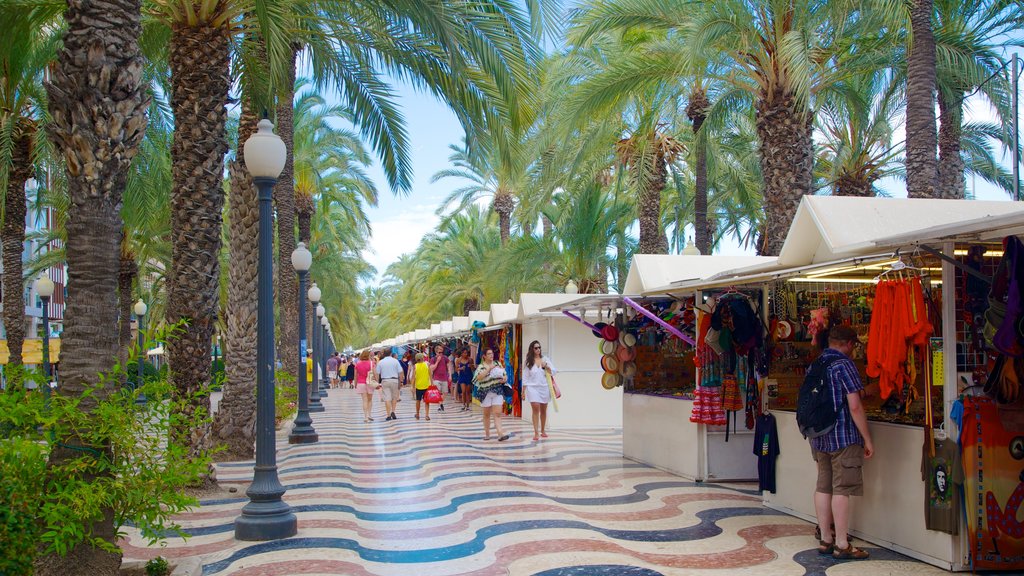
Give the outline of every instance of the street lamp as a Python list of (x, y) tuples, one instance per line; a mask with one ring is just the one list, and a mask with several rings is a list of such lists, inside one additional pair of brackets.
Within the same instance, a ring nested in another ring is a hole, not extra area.
[[(143, 366), (146, 356), (146, 352), (144, 347), (143, 318), (148, 310), (146, 303), (140, 298), (134, 305), (133, 310), (136, 316), (137, 322), (137, 330), (138, 352), (136, 361), (137, 365), (137, 376), (135, 384), (136, 388), (141, 387), (143, 383)], [(136, 399), (136, 404), (145, 404), (147, 400), (143, 391), (139, 395)]]
[[(289, 444), (308, 443), (318, 442), (318, 435), (312, 425), (312, 420), (309, 414), (308, 397), (306, 378), (305, 359), (306, 343), (305, 339), (306, 329), (306, 316), (305, 299), (299, 297), (299, 337), (298, 398), (298, 409), (289, 438)], [(296, 249), (291, 253), (291, 262), (298, 275), (299, 281), (299, 294), (305, 292), (306, 278), (312, 263), (312, 255), (303, 242), (299, 242)]]
[(43, 325), (42, 348), (42, 361), (45, 379), (44, 393), (44, 397), (49, 398), (51, 391), (50, 381), (51, 379), (51, 370), (49, 358), (49, 303), (55, 289), (55, 285), (45, 272), (36, 281), (34, 287), (42, 302), (42, 315)]
[(329, 355), (333, 352), (328, 332), (329, 324), (329, 319), (325, 316), (321, 318), (322, 331), (321, 334), (324, 344), (321, 351), (321, 361), (323, 365), (322, 379), (323, 393), (326, 395), (330, 387), (329, 381), (327, 377), (326, 369), (326, 365)]
[(280, 482), (276, 466), (274, 385), (274, 324), (272, 260), (273, 250), (272, 190), (285, 164), (288, 151), (282, 140), (273, 133), (273, 124), (265, 118), (258, 123), (258, 131), (247, 139), (243, 147), (246, 167), (258, 189), (259, 212), (258, 271), (256, 454), (256, 459), (253, 480), (246, 492), (249, 501), (235, 520), (235, 537), (240, 540), (275, 540), (289, 537), (297, 534), (297, 518), (281, 497), (286, 491)]
[[(321, 396), (316, 375), (316, 354), (319, 348), (317, 331), (315, 324), (311, 328), (311, 353), (309, 356), (310, 362), (314, 366), (309, 383), (311, 391), (309, 398), (309, 412), (323, 412), (325, 409), (321, 401)], [(323, 306), (319, 304), (321, 296), (321, 291), (314, 282), (309, 290), (307, 294), (314, 311)], [(303, 359), (303, 370), (305, 370), (306, 362), (306, 356)]]
[[(314, 362), (314, 380), (320, 396), (324, 397), (328, 396), (327, 390), (323, 387), (322, 376), (326, 375), (321, 371), (326, 369), (322, 362), (327, 347), (326, 339), (321, 328), (317, 336), (318, 340), (318, 346), (313, 356)], [(318, 322), (322, 325), (326, 310), (322, 303), (317, 305), (316, 312)], [(314, 326), (312, 331), (317, 332), (316, 326)], [(317, 377), (319, 373), (322, 377)]]

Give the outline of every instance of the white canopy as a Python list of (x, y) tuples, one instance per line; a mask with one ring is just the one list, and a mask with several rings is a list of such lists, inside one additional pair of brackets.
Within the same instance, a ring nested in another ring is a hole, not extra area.
[(441, 331), (441, 327), (440, 323), (434, 323), (436, 324), (431, 324), (430, 329), (430, 336), (436, 336), (440, 335)]
[(519, 304), (510, 302), (508, 303), (492, 304), (490, 308), (491, 324), (502, 324), (516, 322), (519, 312)]
[(445, 336), (454, 333), (453, 325), (453, 321), (442, 321), (440, 324), (440, 334)]
[(431, 334), (431, 329), (417, 329), (415, 332), (415, 340), (426, 340), (430, 338)]
[(522, 293), (520, 297), (519, 312), (518, 317), (520, 321), (535, 317), (548, 316), (561, 316), (561, 312), (542, 312), (541, 310), (548, 307), (561, 305), (579, 299), (582, 295), (575, 294), (553, 293)]
[(650, 255), (640, 254), (633, 257), (624, 287), (625, 294), (665, 294), (673, 283), (707, 278), (724, 271), (758, 265), (770, 265), (776, 261), (776, 257), (750, 256), (733, 256), (711, 255), (706, 256), (670, 255)]
[(471, 311), (468, 316), (471, 328), (473, 323), (478, 321), (482, 322), (486, 325), (490, 324), (491, 312), (489, 311)]
[(805, 196), (801, 201), (777, 262), (780, 267), (802, 266), (877, 251), (877, 240), (902, 236), (911, 240), (918, 235), (929, 236), (934, 229), (955, 228), (970, 222), (978, 223), (1001, 217), (1019, 218), (1024, 215), (1024, 204), (1007, 201), (995, 201), (819, 196)]
[(470, 323), (469, 316), (453, 316), (452, 320), (453, 326), (453, 330), (456, 332), (461, 332), (466, 331), (470, 329)]

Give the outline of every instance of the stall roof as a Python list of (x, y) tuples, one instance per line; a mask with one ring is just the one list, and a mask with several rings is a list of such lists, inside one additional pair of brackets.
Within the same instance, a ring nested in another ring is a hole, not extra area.
[(453, 331), (458, 332), (468, 331), (470, 328), (470, 322), (468, 316), (453, 316), (452, 320), (453, 326)]
[(430, 327), (430, 336), (436, 336), (440, 335), (441, 331), (441, 327), (440, 323), (433, 323)]
[(705, 278), (721, 271), (776, 261), (774, 257), (754, 256), (734, 256), (712, 255), (705, 256), (637, 254), (633, 256), (624, 286), (624, 293), (645, 294), (649, 292), (662, 293), (658, 289), (680, 281)]
[(930, 235), (934, 229), (955, 228), (969, 222), (977, 222), (1024, 211), (1024, 207), (1017, 203), (1006, 201), (951, 200), (942, 199), (872, 198), (828, 196), (804, 196), (801, 202), (777, 261), (779, 268), (799, 266), (820, 262), (825, 262), (878, 250), (878, 239), (903, 237), (912, 239), (921, 234)]
[(430, 338), (431, 334), (430, 329), (417, 329), (415, 332), (415, 339), (419, 341), (420, 340), (425, 340)]
[(440, 323), (441, 327), (440, 329), (442, 335), (451, 335), (454, 331), (453, 326), (453, 322), (449, 320), (450, 321), (443, 321)]
[(628, 297), (634, 299), (641, 299), (641, 295), (619, 294), (589, 294), (587, 295), (578, 295), (578, 297), (570, 301), (548, 306), (540, 309), (539, 312), (543, 313), (547, 313), (577, 310), (582, 309), (593, 309), (613, 307), (616, 308), (621, 305), (623, 298)]
[(908, 233), (903, 233), (878, 239), (873, 243), (880, 248), (895, 247), (919, 244), (936, 243), (947, 240), (974, 240), (987, 241), (999, 239), (1009, 235), (1017, 235), (1024, 234), (1024, 204), (1009, 202), (1004, 203), (1019, 208), (1014, 211), (998, 215), (987, 215), (982, 217), (930, 228), (926, 230), (918, 230)]
[(492, 304), (490, 308), (491, 316), (491, 324), (502, 324), (514, 322), (518, 319), (520, 305), (517, 303), (509, 302), (507, 303), (500, 303)]
[(470, 325), (477, 321), (483, 322), (486, 325), (490, 324), (491, 314), (489, 310), (487, 311), (470, 311), (468, 317), (469, 317)]
[(518, 318), (522, 320), (533, 317), (551, 315), (558, 315), (558, 312), (542, 312), (542, 309), (563, 304), (577, 300), (581, 297), (577, 294), (551, 293), (521, 293), (520, 300)]

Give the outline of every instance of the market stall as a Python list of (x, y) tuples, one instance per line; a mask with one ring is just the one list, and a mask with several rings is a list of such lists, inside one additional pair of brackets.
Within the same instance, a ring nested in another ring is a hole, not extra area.
[[(522, 326), (522, 336), (520, 340), (520, 365), (527, 354), (529, 344), (536, 340), (557, 369), (556, 381), (563, 396), (556, 400), (558, 409), (549, 405), (548, 420), (550, 428), (595, 427), (619, 428), (622, 424), (622, 388), (617, 386), (609, 390), (602, 387), (602, 377), (605, 373), (601, 366), (602, 352), (598, 349), (599, 340), (588, 330), (583, 330), (578, 323), (559, 312), (542, 312), (543, 308), (564, 304), (579, 299), (577, 295), (557, 294), (523, 293), (520, 297), (518, 320)], [(597, 323), (597, 317), (592, 314), (586, 318)], [(529, 418), (530, 410), (524, 407), (524, 415)]]
[(475, 361), (479, 362), (483, 350), (492, 349), (505, 367), (513, 393), (511, 401), (505, 405), (506, 413), (518, 417), (522, 417), (522, 402), (521, 361), (519, 343), (521, 339), (522, 328), (518, 321), (519, 304), (511, 302), (490, 305), (490, 321), (488, 325), (475, 333), (479, 341), (479, 352)]
[[(793, 412), (806, 367), (818, 353), (825, 330), (838, 324), (852, 326), (863, 343), (852, 354), (868, 391), (864, 401), (876, 453), (864, 466), (865, 495), (853, 502), (851, 521), (853, 535), (947, 569), (975, 568), (1020, 570), (1024, 549), (1018, 537), (1015, 503), (1024, 493), (1020, 470), (1024, 443), (1024, 425), (1015, 424), (1015, 415), (1024, 413), (1019, 386), (991, 375), (1017, 376), (992, 363), (1000, 357), (984, 330), (999, 323), (1002, 295), (989, 293), (989, 284), (1003, 258), (1002, 239), (1024, 229), (1024, 209), (1007, 202), (804, 197), (778, 261), (721, 273), (675, 286), (678, 291), (765, 293), (767, 322), (764, 362), (756, 366), (765, 410), (777, 422), (779, 454), (774, 467), (775, 492), (764, 492), (767, 506), (813, 521), (815, 467)], [(957, 403), (973, 426), (965, 428), (962, 470), (956, 462), (958, 429), (949, 416)], [(957, 479), (963, 470), (968, 519), (955, 519), (960, 507)]]

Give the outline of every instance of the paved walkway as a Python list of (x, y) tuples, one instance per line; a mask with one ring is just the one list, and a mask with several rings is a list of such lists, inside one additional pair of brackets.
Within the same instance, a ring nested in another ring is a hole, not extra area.
[[(164, 548), (146, 548), (145, 539), (130, 529), (124, 545), (126, 560), (147, 559), (158, 554), (171, 558), (202, 556), (203, 574), (270, 575), (311, 574), (401, 576), (604, 576), (668, 576), (698, 574), (817, 575), (946, 574), (940, 570), (873, 546), (871, 561), (838, 563), (813, 551), (813, 525), (765, 508), (749, 485), (698, 484), (622, 458), (620, 430), (552, 430), (549, 439), (534, 444), (528, 421), (504, 418), (513, 436), (508, 442), (484, 441), (479, 411), (433, 413), (431, 422), (413, 420), (414, 404), (404, 388), (398, 421), (363, 423), (354, 390), (333, 390), (325, 401), (327, 412), (313, 415), (320, 438), (319, 444), (288, 446), (285, 431), (278, 436), (278, 463), (288, 502), (299, 517), (299, 536), (287, 540), (259, 543), (234, 541), (232, 522), (247, 499), (241, 497), (203, 501), (201, 508), (179, 518), (193, 538), (170, 540)], [(218, 477), (222, 486), (238, 485), (240, 497), (252, 476), (252, 462), (218, 464)]]

